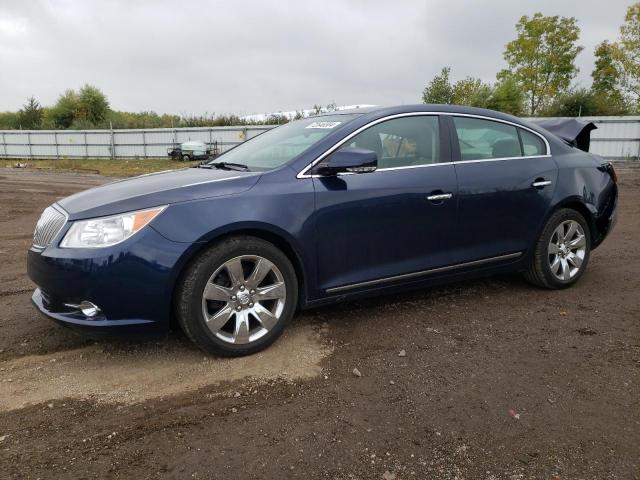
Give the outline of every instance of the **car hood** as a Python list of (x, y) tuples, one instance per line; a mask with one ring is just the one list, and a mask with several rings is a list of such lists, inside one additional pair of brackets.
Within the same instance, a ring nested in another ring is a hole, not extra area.
[(62, 199), (58, 203), (69, 215), (70, 220), (104, 216), (169, 204), (204, 198), (236, 194), (247, 190), (254, 186), (260, 177), (261, 173), (225, 170), (192, 168), (155, 173), (118, 181), (84, 191)]

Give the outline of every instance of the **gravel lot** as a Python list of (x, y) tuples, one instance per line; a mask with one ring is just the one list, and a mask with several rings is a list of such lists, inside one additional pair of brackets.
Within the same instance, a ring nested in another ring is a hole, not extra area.
[(39, 212), (58, 198), (109, 180), (101, 176), (0, 170), (0, 469), (2, 478), (181, 478), (476, 479), (639, 479), (640, 475), (640, 169), (620, 169), (621, 197), (618, 226), (604, 245), (594, 252), (588, 270), (577, 286), (566, 291), (545, 291), (528, 286), (519, 276), (503, 276), (299, 313), (287, 334), (271, 349), (249, 358), (226, 360), (205, 357), (178, 333), (149, 343), (90, 342), (36, 314), (29, 301), (33, 286), (25, 274), (25, 257)]

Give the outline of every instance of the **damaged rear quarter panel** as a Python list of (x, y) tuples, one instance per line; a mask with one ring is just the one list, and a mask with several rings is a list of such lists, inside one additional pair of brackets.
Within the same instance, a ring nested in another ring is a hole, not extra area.
[(616, 193), (616, 186), (607, 172), (599, 169), (605, 160), (590, 154), (576, 150), (571, 153), (554, 157), (558, 166), (558, 186), (555, 192), (554, 204), (556, 209), (569, 204), (580, 203), (590, 214), (586, 220), (589, 222), (592, 232), (594, 246), (600, 243), (603, 232), (599, 221), (602, 217), (611, 214), (607, 211), (611, 204), (611, 196)]

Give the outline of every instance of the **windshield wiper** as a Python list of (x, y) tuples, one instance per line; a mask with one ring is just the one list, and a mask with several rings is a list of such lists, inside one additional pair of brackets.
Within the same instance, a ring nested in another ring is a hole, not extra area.
[(206, 165), (220, 169), (236, 170), (241, 171), (251, 171), (247, 165), (237, 163), (218, 161), (220, 162), (214, 162)]

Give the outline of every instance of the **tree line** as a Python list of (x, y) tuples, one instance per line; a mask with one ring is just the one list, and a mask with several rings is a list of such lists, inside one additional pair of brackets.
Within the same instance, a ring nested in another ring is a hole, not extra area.
[[(0, 129), (102, 129), (107, 128), (122, 129), (227, 126), (286, 123), (289, 119), (283, 115), (274, 114), (261, 121), (248, 121), (236, 115), (218, 115), (210, 114), (186, 116), (167, 114), (158, 114), (152, 111), (130, 112), (112, 110), (105, 94), (95, 86), (85, 85), (77, 91), (69, 89), (59, 96), (55, 104), (50, 107), (44, 107), (32, 95), (18, 112), (0, 112)], [(301, 112), (296, 116), (302, 116)]]
[(592, 82), (590, 89), (571, 84), (579, 70), (575, 64), (576, 57), (584, 48), (578, 45), (580, 30), (575, 17), (545, 16), (541, 13), (536, 13), (532, 16), (522, 16), (516, 25), (516, 38), (505, 45), (503, 56), (508, 67), (497, 73), (495, 83), (491, 84), (469, 76), (452, 84), (450, 79), (451, 69), (445, 66), (430, 82), (423, 91), (423, 102), (465, 105), (497, 110), (516, 115), (542, 116), (627, 115), (640, 113), (640, 1), (628, 7), (617, 41), (604, 40), (594, 49), (595, 63), (591, 74)]

